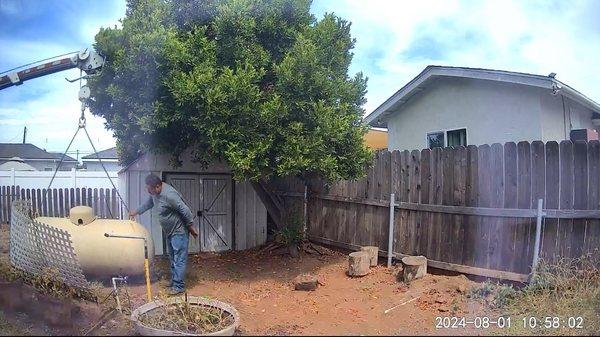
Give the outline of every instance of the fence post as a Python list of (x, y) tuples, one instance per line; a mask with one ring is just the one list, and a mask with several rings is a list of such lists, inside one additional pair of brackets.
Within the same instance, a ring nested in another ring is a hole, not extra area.
[(13, 168), (11, 168), (11, 175), (12, 185), (13, 187), (16, 186), (16, 182), (15, 169)]
[(307, 226), (308, 222), (307, 215), (307, 186), (305, 181), (304, 184), (304, 189), (303, 208), (303, 215), (304, 219), (303, 230), (304, 236), (307, 237)]
[(74, 168), (72, 168), (71, 171), (72, 184), (72, 188), (76, 188), (77, 187), (76, 184), (76, 169)]
[(538, 263), (539, 257), (540, 242), (541, 236), (541, 232), (542, 218), (545, 214), (542, 209), (543, 205), (543, 199), (538, 199), (537, 212), (537, 219), (536, 226), (535, 241), (534, 252), (532, 266), (532, 275), (535, 271)]
[(394, 219), (395, 211), (395, 194), (391, 192), (390, 197), (390, 205), (389, 226), (388, 249), (388, 254), (387, 267), (391, 269), (393, 251), (394, 223), (395, 223)]

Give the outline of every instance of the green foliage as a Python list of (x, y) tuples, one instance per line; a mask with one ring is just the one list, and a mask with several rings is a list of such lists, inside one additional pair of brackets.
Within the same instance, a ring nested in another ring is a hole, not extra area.
[[(501, 310), (502, 315), (511, 317), (513, 321), (512, 327), (501, 331), (502, 335), (596, 335), (600, 329), (600, 271), (597, 258), (589, 256), (584, 256), (577, 259), (564, 259), (554, 262), (541, 260), (530, 282), (520, 289), (515, 289), (511, 286), (502, 285), (490, 282), (486, 282), (475, 288), (470, 290), (467, 296), (476, 299), (483, 299), (492, 308)], [(552, 328), (544, 327), (544, 317), (559, 317), (562, 321), (561, 326)], [(567, 327), (569, 317), (581, 317), (582, 321), (581, 328), (575, 329)], [(535, 329), (522, 323), (523, 317), (527, 320), (531, 317), (536, 317), (541, 320)]]
[(298, 244), (303, 240), (304, 233), (303, 232), (303, 223), (301, 217), (295, 213), (291, 213), (286, 215), (285, 223), (285, 227), (275, 233), (274, 241), (280, 244), (287, 246)]
[(469, 290), (466, 297), (477, 299), (481, 299), (487, 302), (491, 307), (498, 308), (502, 308), (509, 304), (510, 301), (515, 298), (517, 294), (517, 290), (511, 285), (507, 285), (486, 281), (480, 285)]
[(172, 154), (174, 164), (180, 163), (180, 155), (187, 149), (191, 149), (194, 160), (206, 165), (215, 160), (223, 160), (232, 167), (236, 178), (257, 179), (291, 175), (303, 177), (321, 176), (331, 181), (361, 177), (373, 154), (362, 142), (367, 128), (362, 119), (367, 80), (361, 72), (350, 78), (348, 71), (355, 41), (350, 34), (350, 23), (330, 13), (319, 20), (310, 15), (310, 0), (208, 0), (200, 1), (178, 0), (130, 0), (121, 28), (101, 29), (96, 36), (96, 49), (108, 57), (101, 76), (88, 81), (94, 101), (91, 105), (91, 113), (104, 117), (108, 128), (114, 131), (121, 160), (126, 163), (148, 150)]

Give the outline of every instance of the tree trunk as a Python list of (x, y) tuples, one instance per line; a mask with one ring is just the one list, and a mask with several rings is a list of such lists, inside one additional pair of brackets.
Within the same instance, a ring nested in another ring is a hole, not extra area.
[(379, 248), (375, 246), (363, 246), (365, 247), (361, 247), (361, 251), (365, 251), (366, 252), (369, 254), (370, 264), (371, 267), (377, 266), (378, 262), (378, 250)]
[(419, 279), (425, 276), (427, 272), (427, 261), (426, 257), (422, 256), (411, 256), (402, 258), (402, 263), (404, 268), (403, 273), (404, 282), (407, 283), (411, 282), (412, 280)]
[(266, 182), (262, 179), (257, 182), (251, 182), (253, 188), (266, 208), (268, 212), (276, 226), (279, 230), (283, 229), (284, 225), (283, 220), (283, 206), (280, 199), (269, 189)]
[(369, 274), (370, 259), (369, 254), (363, 250), (358, 252), (354, 252), (349, 254), (349, 263), (348, 276), (363, 276)]

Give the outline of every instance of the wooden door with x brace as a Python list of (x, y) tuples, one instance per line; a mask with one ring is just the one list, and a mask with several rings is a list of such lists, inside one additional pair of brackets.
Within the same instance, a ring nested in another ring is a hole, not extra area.
[(232, 187), (232, 178), (228, 175), (206, 175), (184, 174), (168, 174), (166, 177), (166, 182), (174, 187), (181, 195), (195, 217), (194, 224), (199, 227), (199, 236), (198, 241), (190, 240), (189, 252), (192, 253), (200, 251), (213, 251), (218, 252), (232, 249), (233, 218), (232, 213), (233, 208)]

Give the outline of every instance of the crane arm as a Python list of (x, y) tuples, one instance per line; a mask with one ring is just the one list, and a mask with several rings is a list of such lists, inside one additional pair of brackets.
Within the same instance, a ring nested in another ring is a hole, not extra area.
[(19, 71), (10, 72), (0, 75), (0, 90), (16, 85), (20, 85), (25, 81), (39, 77), (56, 73), (65, 70), (76, 68), (78, 68), (86, 72), (86, 74), (90, 75), (95, 73), (101, 69), (104, 63), (104, 58), (94, 51), (86, 48), (73, 56), (60, 59), (53, 61), (32, 66)]

